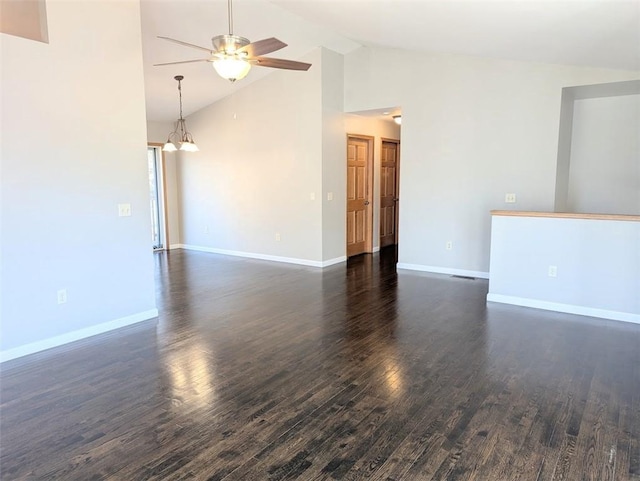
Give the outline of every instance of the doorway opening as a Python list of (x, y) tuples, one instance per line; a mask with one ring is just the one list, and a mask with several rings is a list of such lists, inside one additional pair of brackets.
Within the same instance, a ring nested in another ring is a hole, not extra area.
[[(397, 252), (400, 239), (399, 231), (401, 123), (402, 107), (396, 106), (363, 111), (345, 113), (345, 129), (347, 133), (347, 247), (347, 257), (365, 253), (374, 253), (384, 249)], [(357, 141), (367, 144), (361, 147), (358, 153)], [(359, 132), (367, 135), (356, 134), (349, 132)]]
[(148, 145), (148, 163), (151, 216), (151, 233), (152, 245), (154, 250), (161, 250), (167, 248), (168, 244), (166, 224), (166, 214), (165, 187), (163, 154), (161, 149), (161, 145)]

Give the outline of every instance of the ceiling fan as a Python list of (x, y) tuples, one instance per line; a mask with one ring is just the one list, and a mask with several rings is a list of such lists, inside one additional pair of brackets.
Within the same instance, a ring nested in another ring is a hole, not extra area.
[(251, 43), (248, 39), (233, 34), (233, 19), (232, 0), (228, 0), (228, 12), (229, 34), (213, 36), (212, 40), (213, 48), (207, 48), (171, 38), (162, 36), (157, 37), (182, 45), (209, 52), (208, 58), (157, 64), (153, 66), (160, 66), (199, 62), (211, 62), (216, 71), (220, 76), (233, 82), (244, 78), (248, 73), (252, 65), (291, 70), (300, 70), (305, 71), (310, 68), (312, 64), (295, 61), (261, 56), (283, 48), (288, 45), (273, 37)]

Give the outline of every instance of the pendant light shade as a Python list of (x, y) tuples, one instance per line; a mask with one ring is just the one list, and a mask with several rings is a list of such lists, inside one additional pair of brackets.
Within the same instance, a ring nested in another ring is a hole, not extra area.
[(163, 151), (168, 152), (174, 152), (178, 150), (174, 143), (172, 142), (171, 142), (170, 138), (169, 138), (162, 148)]
[(185, 141), (181, 143), (180, 151), (192, 152), (196, 152), (200, 150), (199, 149), (196, 144), (191, 141)]
[(188, 132), (184, 117), (183, 119), (182, 106), (181, 82), (184, 78), (183, 76), (179, 75), (174, 77), (178, 82), (180, 117), (176, 123), (174, 131), (169, 134), (167, 141), (164, 145), (162, 150), (166, 152), (173, 152), (177, 151), (176, 140), (180, 145), (179, 151), (192, 152), (200, 151), (193, 139), (192, 134)]

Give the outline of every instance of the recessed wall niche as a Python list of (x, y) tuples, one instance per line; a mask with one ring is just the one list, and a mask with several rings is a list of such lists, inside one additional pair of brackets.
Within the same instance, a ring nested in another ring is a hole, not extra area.
[(48, 43), (48, 32), (45, 0), (0, 0), (0, 32), (41, 42)]
[(563, 88), (562, 94), (555, 197), (555, 212), (568, 212), (640, 215), (640, 80)]

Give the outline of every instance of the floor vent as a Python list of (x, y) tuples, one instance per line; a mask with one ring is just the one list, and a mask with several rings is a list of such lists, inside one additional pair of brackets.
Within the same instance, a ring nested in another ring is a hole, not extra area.
[(475, 277), (459, 275), (453, 275), (450, 277), (456, 278), (470, 280), (476, 280), (476, 278)]

